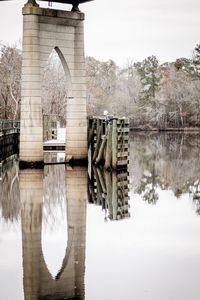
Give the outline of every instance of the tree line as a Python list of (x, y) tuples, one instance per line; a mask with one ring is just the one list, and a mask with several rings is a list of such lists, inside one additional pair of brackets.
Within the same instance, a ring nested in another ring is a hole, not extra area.
[[(96, 59), (92, 57), (86, 57), (87, 99), (87, 107), (88, 115), (102, 115), (105, 110), (114, 115), (130, 117), (132, 127), (143, 129), (153, 128), (164, 129), (168, 128), (193, 127), (200, 127), (200, 44), (197, 44), (190, 58), (179, 58), (173, 62), (168, 62), (160, 64), (156, 56), (150, 56), (139, 62), (128, 61), (124, 67), (118, 67), (112, 59), (105, 62)], [(21, 80), (22, 52), (16, 45), (12, 46), (2, 45), (0, 49), (0, 119), (20, 119)], [(44, 114), (60, 114), (64, 119), (67, 99), (67, 84), (61, 63), (55, 52), (52, 52), (46, 66), (42, 82), (42, 94), (43, 110)]]

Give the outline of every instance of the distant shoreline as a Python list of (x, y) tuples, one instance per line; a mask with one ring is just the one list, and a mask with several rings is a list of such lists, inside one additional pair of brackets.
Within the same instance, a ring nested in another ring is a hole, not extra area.
[(143, 126), (145, 127), (130, 127), (130, 131), (145, 132), (143, 131), (154, 132), (196, 132), (200, 133), (200, 127), (191, 127), (175, 128), (168, 128), (162, 129), (156, 128), (152, 128), (148, 126), (147, 127)]

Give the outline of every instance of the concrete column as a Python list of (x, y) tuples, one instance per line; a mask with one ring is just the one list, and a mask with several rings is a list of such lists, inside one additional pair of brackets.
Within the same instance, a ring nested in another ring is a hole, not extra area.
[(20, 139), (20, 160), (28, 162), (32, 161), (34, 162), (39, 161), (43, 161), (43, 133), (42, 114), (41, 91), (40, 61), (40, 48), (39, 25), (39, 16), (34, 11), (40, 9), (28, 2), (23, 9), (23, 44), (22, 67), (21, 106), (21, 116)]
[(84, 25), (81, 19), (75, 28), (74, 39), (74, 61), (72, 75), (72, 98), (68, 98), (67, 103), (67, 113), (66, 144), (66, 156), (71, 156), (75, 159), (87, 159), (87, 123), (86, 100), (86, 95), (85, 68), (84, 45)]

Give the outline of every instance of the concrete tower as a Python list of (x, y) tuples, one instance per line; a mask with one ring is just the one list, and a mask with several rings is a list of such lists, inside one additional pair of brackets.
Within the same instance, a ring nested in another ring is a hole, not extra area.
[(42, 8), (33, 1), (29, 0), (23, 9), (23, 44), (22, 67), (22, 86), (20, 142), (20, 161), (33, 162), (43, 161), (43, 123), (42, 112), (41, 89), (41, 83), (43, 76), (44, 68), (53, 49), (56, 51), (62, 63), (65, 72), (67, 83), (68, 97), (66, 105), (66, 118), (67, 122), (66, 129), (66, 154), (74, 159), (83, 159), (87, 158), (87, 129), (86, 106), (85, 66), (84, 47), (84, 27), (83, 29), (84, 14), (76, 11), (71, 12), (52, 9)]

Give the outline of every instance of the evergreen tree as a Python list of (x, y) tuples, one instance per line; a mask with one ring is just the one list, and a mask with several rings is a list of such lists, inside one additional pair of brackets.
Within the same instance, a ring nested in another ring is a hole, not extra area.
[(149, 56), (141, 62), (135, 63), (135, 68), (136, 68), (139, 75), (140, 75), (142, 87), (143, 87), (141, 92), (140, 95), (140, 102), (141, 106), (145, 106), (150, 104), (150, 105), (154, 107), (156, 106), (155, 99), (156, 91), (158, 91), (160, 82), (159, 63), (156, 57), (157, 56)]
[(175, 64), (174, 64), (177, 71), (182, 71), (189, 75), (190, 78), (194, 80), (199, 80), (200, 78), (200, 44), (197, 44), (193, 52), (193, 57), (190, 59), (184, 58), (180, 58), (175, 61)]

